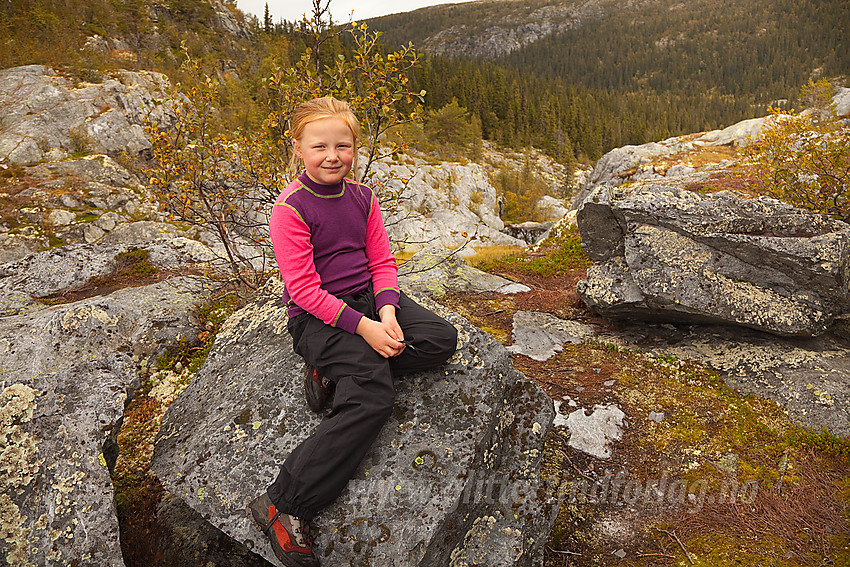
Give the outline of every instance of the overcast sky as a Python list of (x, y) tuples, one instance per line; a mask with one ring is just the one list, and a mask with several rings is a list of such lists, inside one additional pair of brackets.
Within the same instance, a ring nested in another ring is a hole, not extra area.
[[(385, 0), (332, 0), (330, 8), (333, 19), (338, 22), (347, 22), (352, 11), (352, 19), (357, 20), (389, 14), (411, 11), (422, 7), (452, 2), (445, 0), (397, 0), (389, 2)], [(244, 12), (254, 14), (262, 21), (265, 4), (268, 3), (270, 13), (275, 24), (282, 19), (289, 21), (296, 21), (300, 19), (302, 14), (312, 9), (312, 0), (237, 0), (237, 7)], [(462, 0), (454, 0), (455, 4)]]

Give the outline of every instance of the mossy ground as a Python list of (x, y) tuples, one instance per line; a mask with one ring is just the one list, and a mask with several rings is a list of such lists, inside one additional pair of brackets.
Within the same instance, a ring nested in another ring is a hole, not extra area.
[[(514, 354), (514, 365), (537, 383), (568, 412), (576, 407), (591, 408), (596, 404), (614, 403), (627, 414), (627, 431), (609, 460), (601, 460), (570, 448), (564, 428), (554, 428), (547, 441), (542, 473), (556, 485), (563, 505), (547, 546), (545, 566), (627, 565), (632, 566), (677, 565), (745, 566), (850, 565), (850, 441), (822, 432), (806, 431), (792, 424), (782, 407), (769, 400), (739, 394), (725, 385), (721, 376), (707, 367), (671, 356), (651, 354), (600, 341), (568, 346), (544, 363)], [(547, 311), (562, 318), (611, 327), (588, 311), (575, 293), (575, 282), (584, 278), (585, 257), (572, 245), (553, 253), (556, 242), (530, 257), (488, 262), (484, 267), (530, 286), (532, 291), (513, 295), (471, 294), (448, 296), (440, 300), (507, 345), (511, 342), (513, 314), (520, 310)]]

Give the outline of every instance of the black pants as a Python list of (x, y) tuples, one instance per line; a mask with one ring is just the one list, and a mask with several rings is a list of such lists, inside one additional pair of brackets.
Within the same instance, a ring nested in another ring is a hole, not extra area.
[[(293, 338), (294, 351), (336, 384), (332, 410), (327, 414), (314, 433), (293, 450), (284, 463), (277, 478), (268, 490), (269, 497), (278, 509), (287, 514), (310, 520), (341, 493), (392, 412), (395, 395), (393, 376), (440, 366), (456, 351), (457, 331), (450, 323), (417, 304), (402, 293), (396, 315), (406, 340), (412, 341), (400, 355), (386, 359), (372, 349), (362, 337), (327, 325), (307, 312), (289, 321), (288, 328)], [(372, 291), (341, 298), (351, 307), (377, 320)]]

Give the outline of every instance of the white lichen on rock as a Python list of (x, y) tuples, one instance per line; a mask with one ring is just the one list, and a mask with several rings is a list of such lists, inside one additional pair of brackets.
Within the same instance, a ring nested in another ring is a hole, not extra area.
[(22, 493), (24, 487), (30, 484), (40, 468), (38, 457), (38, 441), (20, 426), (32, 420), (36, 404), (37, 391), (27, 385), (16, 383), (4, 389), (0, 397), (0, 473), (0, 530), (7, 545), (7, 561), (15, 565), (36, 565), (29, 561), (28, 548), (29, 529), (24, 526), (27, 518), (21, 515), (21, 511), (10, 496)]

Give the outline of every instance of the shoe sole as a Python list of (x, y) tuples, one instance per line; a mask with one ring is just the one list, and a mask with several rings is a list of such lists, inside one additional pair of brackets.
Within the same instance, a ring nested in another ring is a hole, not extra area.
[[(320, 413), (324, 409), (331, 394), (330, 390), (313, 378), (314, 374), (309, 368), (305, 373), (304, 387), (305, 391), (305, 398), (308, 406), (313, 412)], [(320, 391), (322, 399), (319, 405), (319, 398), (315, 392), (317, 388)]]

